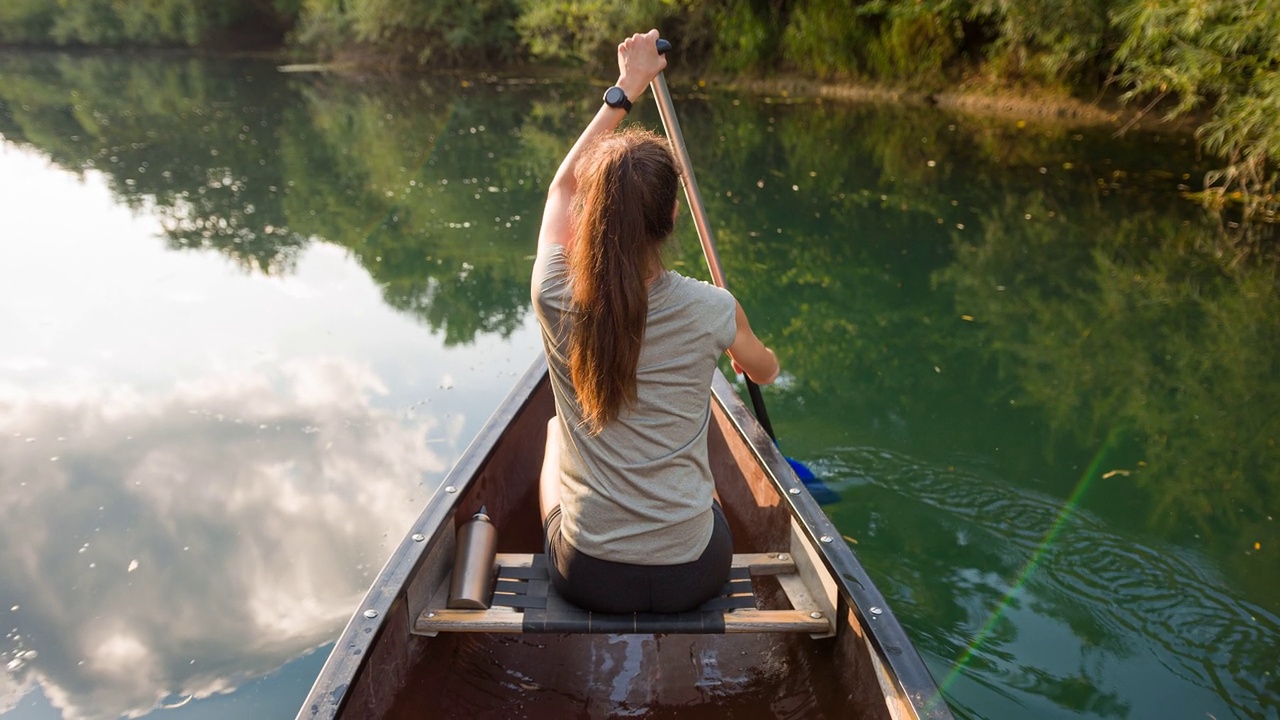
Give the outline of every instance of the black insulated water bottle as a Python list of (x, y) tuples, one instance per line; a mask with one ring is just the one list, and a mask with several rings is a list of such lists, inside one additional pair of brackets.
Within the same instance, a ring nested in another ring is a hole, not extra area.
[(496, 571), (496, 530), (482, 505), (479, 512), (460, 528), (458, 534), (454, 568), (450, 586), (449, 609), (487, 609), (490, 603), (494, 578)]

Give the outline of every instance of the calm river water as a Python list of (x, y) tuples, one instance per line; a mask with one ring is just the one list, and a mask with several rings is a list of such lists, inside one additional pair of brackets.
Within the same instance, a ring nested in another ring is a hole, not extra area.
[[(477, 74), (407, 82), (279, 73), (270, 63), (164, 57), (0, 56), (0, 665), (0, 718), (292, 718), (338, 633), (387, 555), (462, 449), (539, 350), (527, 283), (546, 180), (598, 101), (601, 83), (502, 80)], [(961, 718), (1280, 718), (1280, 281), (1265, 238), (1244, 241), (1181, 195), (1209, 168), (1184, 136), (1129, 135), (949, 115), (929, 109), (734, 95), (672, 83), (729, 282), (783, 362), (785, 378), (765, 391), (785, 452), (808, 463), (840, 500), (825, 506), (891, 602)], [(689, 275), (706, 273), (687, 220), (668, 262)], [(634, 120), (658, 126), (648, 98)]]

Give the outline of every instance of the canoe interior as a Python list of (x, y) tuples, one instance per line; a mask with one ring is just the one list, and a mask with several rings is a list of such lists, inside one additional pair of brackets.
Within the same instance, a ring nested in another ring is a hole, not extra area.
[[(409, 628), (444, 578), (430, 574), (434, 558), (452, 556), (456, 525), (484, 505), (499, 531), (498, 552), (541, 553), (537, 487), (547, 423), (555, 409), (545, 374), (532, 373), (524, 401), (511, 404), (507, 417), (496, 417), (472, 446), (493, 448), (469, 463), (466, 455), (414, 527), (423, 539), (404, 542), (381, 575), (379, 584), (395, 585), (379, 600), (377, 585), (361, 607), (386, 607), (384, 615), (362, 630), (357, 612), (298, 717), (385, 718), (456, 717), (596, 717), (626, 715), (662, 717), (784, 716), (886, 719), (918, 717), (869, 641), (843, 593), (837, 597), (837, 635), (822, 639), (787, 633), (728, 635), (585, 635), (444, 633), (430, 638), (411, 634)], [(714, 420), (708, 440), (716, 486), (734, 537), (735, 553), (787, 551), (792, 540), (792, 513), (725, 408), (713, 401)], [(768, 602), (786, 602), (780, 591), (764, 582), (756, 591)]]

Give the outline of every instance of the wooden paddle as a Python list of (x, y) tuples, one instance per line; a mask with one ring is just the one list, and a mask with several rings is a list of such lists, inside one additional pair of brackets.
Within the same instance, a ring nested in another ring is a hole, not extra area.
[[(693, 168), (675, 112), (671, 96), (664, 75), (660, 71), (650, 84), (656, 100), (660, 116), (679, 168), (687, 200), (703, 252), (707, 262), (713, 282), (719, 287), (728, 289), (716, 250), (709, 221), (695, 178)], [(808, 467), (796, 460), (786, 457), (799, 478), (808, 486), (815, 499), (824, 504), (840, 499), (833, 491), (823, 485)], [(756, 417), (770, 438), (777, 444), (777, 438), (769, 418), (760, 387), (745, 374), (744, 378)], [(672, 49), (671, 42), (660, 38), (657, 42), (658, 53), (664, 55)]]

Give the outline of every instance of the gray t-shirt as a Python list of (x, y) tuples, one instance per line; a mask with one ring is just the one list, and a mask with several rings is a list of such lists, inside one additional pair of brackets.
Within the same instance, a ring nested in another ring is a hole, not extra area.
[(710, 419), (710, 385), (719, 357), (732, 343), (736, 333), (736, 303), (730, 292), (667, 270), (650, 285), (648, 318), (637, 370), (637, 400), (595, 436), (588, 435), (570, 378), (568, 356), (571, 287), (566, 250), (560, 245), (552, 245), (540, 250), (533, 271), (532, 300), (540, 322), (558, 414), (562, 427), (561, 480), (562, 531), (566, 540), (577, 549), (599, 559), (643, 565), (677, 564), (693, 561), (703, 552), (712, 532), (713, 481), (707, 454), (707, 435)]

